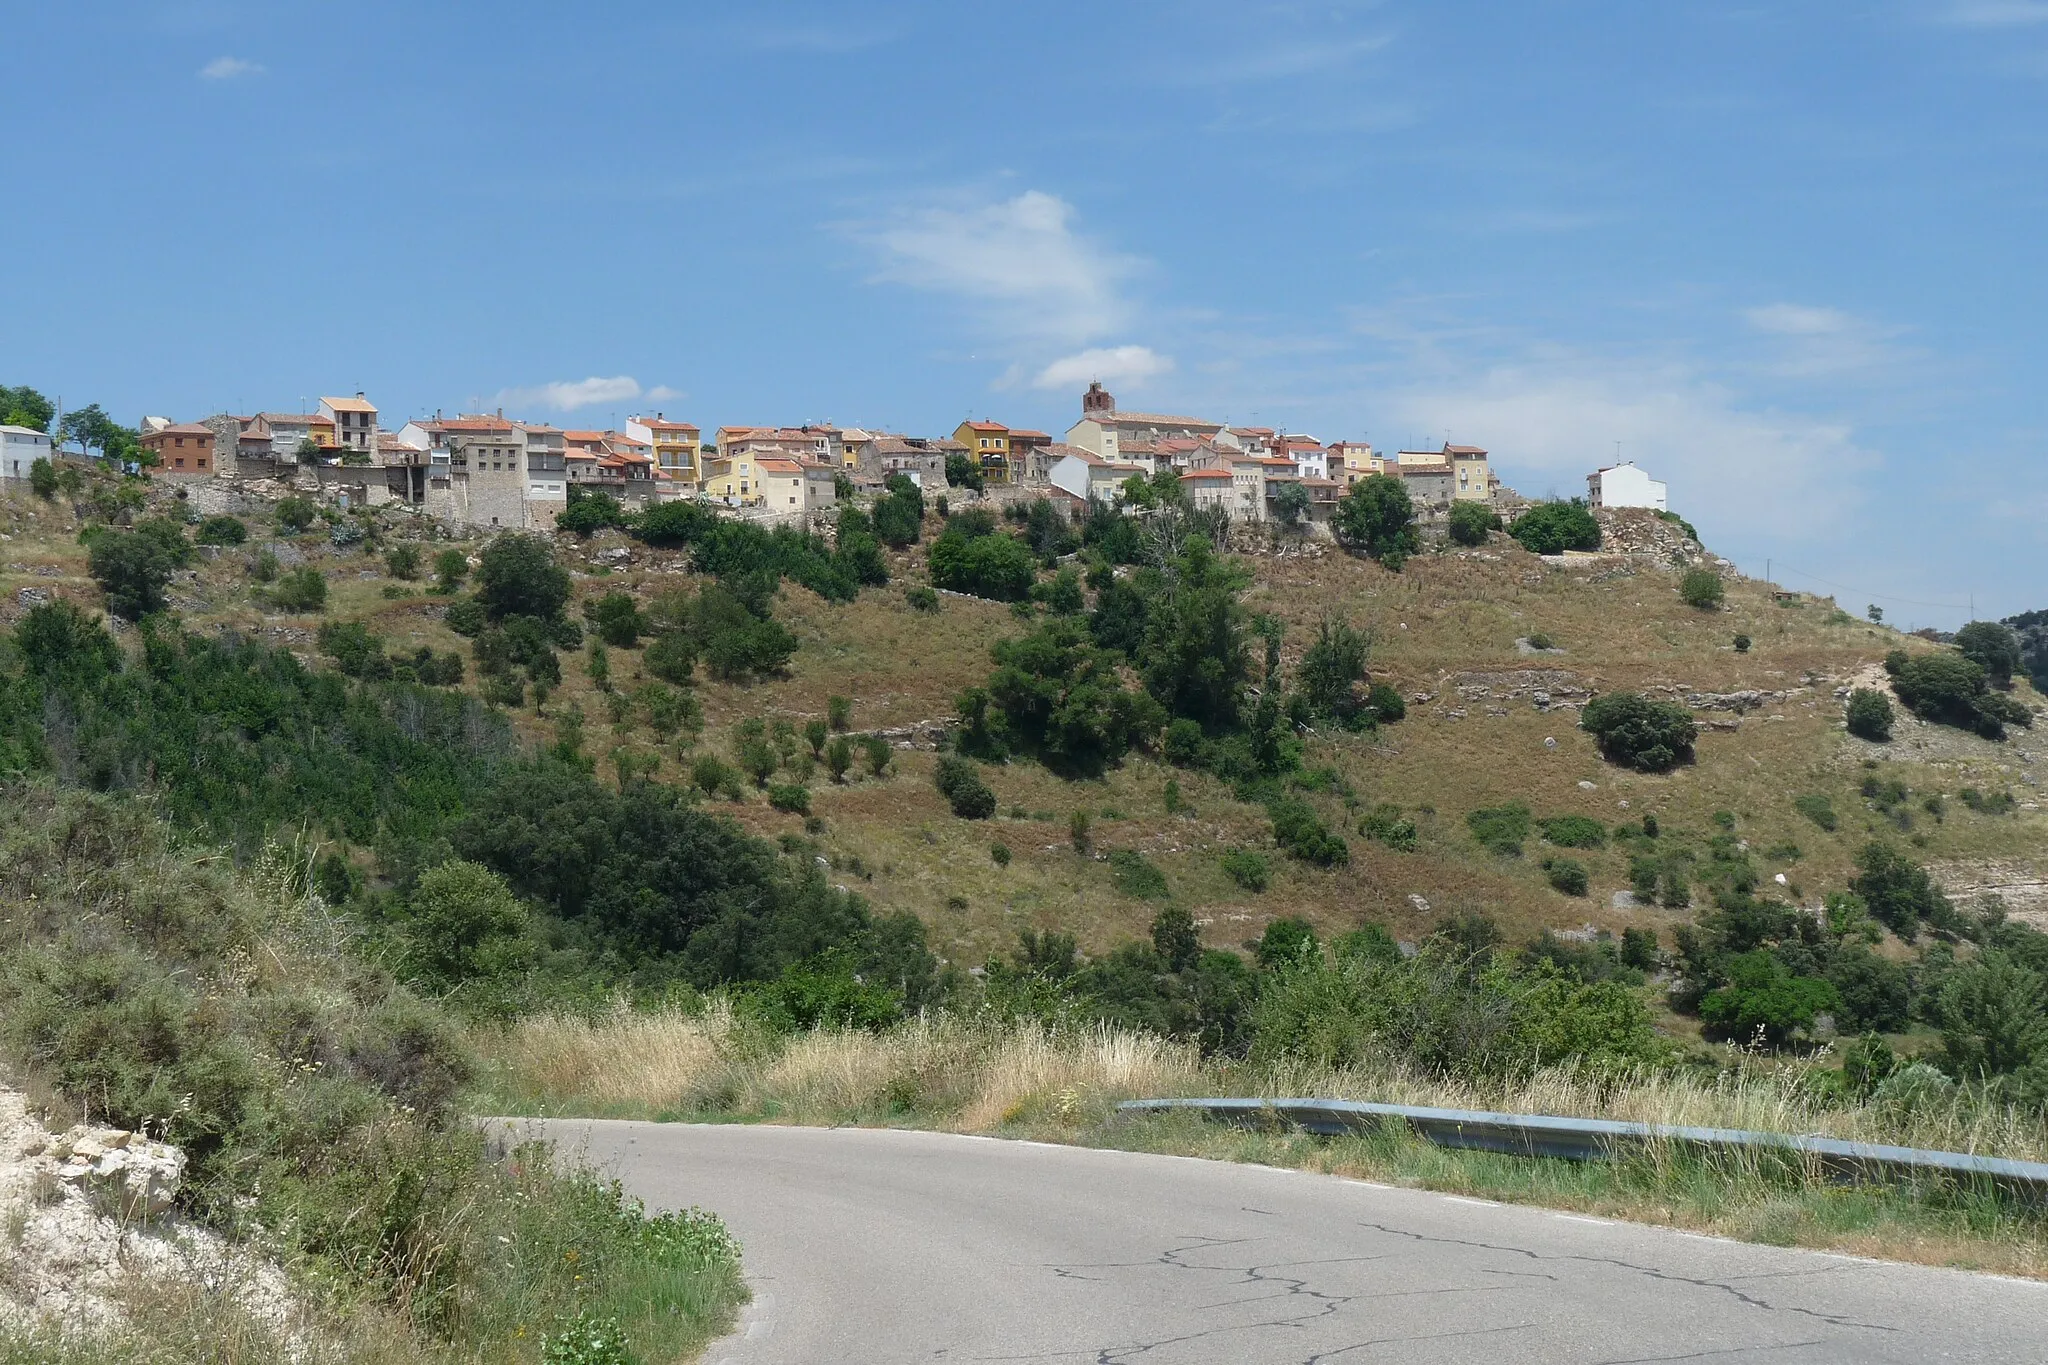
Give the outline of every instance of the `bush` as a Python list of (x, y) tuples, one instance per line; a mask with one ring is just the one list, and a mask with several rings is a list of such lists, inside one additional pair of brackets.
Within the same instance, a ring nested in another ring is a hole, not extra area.
[(1796, 975), (1775, 953), (1761, 948), (1730, 957), (1724, 968), (1727, 984), (1708, 992), (1700, 1002), (1700, 1017), (1717, 1034), (1743, 1043), (1757, 1038), (1775, 1047), (1783, 1044), (1797, 1031), (1811, 1027), (1817, 1015), (1838, 1005), (1835, 989), (1824, 979)]
[(1601, 847), (1605, 844), (1606, 830), (1602, 822), (1581, 816), (1552, 817), (1541, 822), (1543, 834), (1547, 842), (1560, 847), (1580, 849)]
[(886, 773), (893, 759), (893, 750), (889, 742), (879, 735), (871, 734), (860, 737), (862, 761), (872, 778), (880, 778)]
[(1909, 943), (1916, 937), (1919, 924), (1925, 920), (1944, 926), (1954, 917), (1954, 910), (1924, 868), (1912, 862), (1893, 845), (1880, 841), (1871, 841), (1857, 854), (1858, 875), (1851, 880), (1850, 888), (1864, 899), (1870, 915)]
[(1589, 873), (1583, 864), (1571, 859), (1546, 859), (1543, 866), (1549, 885), (1554, 889), (1569, 896), (1582, 897), (1588, 894), (1589, 884)]
[(1836, 1028), (1842, 1033), (1897, 1032), (1907, 1027), (1911, 990), (1910, 972), (1905, 965), (1886, 960), (1862, 947), (1845, 946), (1829, 961), (1824, 974), (1837, 993)]
[(2016, 632), (2006, 624), (1987, 621), (1973, 621), (1965, 625), (1957, 632), (1954, 642), (1957, 651), (1982, 669), (1989, 684), (2001, 688), (2010, 688), (2014, 671), (2021, 666), (2022, 656), (2020, 642)]
[(583, 613), (603, 642), (615, 648), (629, 649), (636, 647), (640, 636), (647, 627), (633, 595), (620, 591), (612, 591), (584, 602)]
[(1270, 865), (1265, 855), (1251, 850), (1235, 849), (1224, 852), (1220, 860), (1221, 868), (1239, 887), (1255, 893), (1265, 891), (1270, 883)]
[(247, 526), (239, 518), (229, 515), (218, 515), (203, 519), (194, 534), (199, 545), (238, 546), (246, 542), (248, 535)]
[(905, 595), (907, 604), (917, 611), (925, 613), (934, 613), (939, 610), (940, 600), (937, 593), (931, 586), (917, 585), (907, 589)]
[(776, 784), (769, 786), (767, 796), (771, 807), (782, 812), (806, 816), (810, 814), (810, 790), (801, 784)]
[(1000, 601), (1028, 600), (1037, 572), (1035, 557), (1023, 542), (994, 530), (971, 536), (963, 534), (958, 519), (933, 544), (928, 555), (931, 579), (937, 587)]
[(1282, 917), (1267, 924), (1255, 949), (1256, 960), (1263, 969), (1272, 970), (1313, 966), (1320, 962), (1319, 943), (1311, 925), (1298, 917)]
[(318, 510), (314, 503), (307, 499), (298, 497), (289, 497), (279, 501), (274, 510), (274, 516), (279, 527), (291, 534), (303, 533), (318, 516)]
[[(39, 457), (30, 462), (30, 484), (33, 494), (47, 501), (54, 498), (59, 488), (59, 477), (49, 458)], [(15, 414), (0, 412), (0, 424), (14, 424)]]
[(1519, 857), (1531, 829), (1531, 812), (1525, 804), (1518, 802), (1492, 808), (1482, 808), (1469, 812), (1466, 817), (1468, 828), (1477, 842), (1485, 849), (1503, 856)]
[(995, 842), (990, 845), (990, 855), (993, 862), (1000, 867), (1006, 867), (1012, 862), (1012, 851), (1007, 845), (1000, 842)]
[(1165, 899), (1171, 893), (1164, 874), (1141, 854), (1131, 850), (1115, 850), (1108, 855), (1114, 885), (1121, 894), (1138, 899)]
[(1586, 704), (1581, 713), (1580, 727), (1595, 736), (1604, 757), (1611, 762), (1645, 772), (1664, 772), (1693, 759), (1698, 727), (1689, 711), (1675, 704), (1656, 701), (1628, 691), (1601, 695)]
[(314, 567), (307, 565), (290, 570), (282, 575), (270, 594), (271, 602), (282, 611), (298, 613), (318, 612), (325, 608), (328, 586), (325, 577)]
[(1373, 683), (1367, 693), (1366, 708), (1380, 724), (1392, 724), (1405, 718), (1406, 703), (1400, 692), (1388, 683)]
[(2031, 724), (2031, 713), (2016, 700), (1988, 691), (1986, 671), (1977, 662), (1954, 651), (1945, 650), (1916, 656), (1887, 658), (1887, 668), (1893, 673), (1893, 689), (1900, 701), (1922, 719), (1972, 730), (1987, 738), (2003, 739), (2005, 723)]
[(632, 523), (631, 534), (642, 542), (659, 547), (679, 547), (696, 542), (718, 523), (717, 514), (693, 502), (669, 502), (648, 508)]
[(1397, 570), (1419, 547), (1412, 501), (1400, 477), (1375, 473), (1350, 486), (1340, 501), (1332, 524), (1336, 537), (1351, 552), (1378, 560), (1385, 567)]
[(159, 539), (139, 532), (100, 531), (92, 539), (89, 552), (89, 571), (105, 593), (109, 612), (129, 622), (165, 609), (168, 604), (165, 592), (178, 561)]
[(1398, 805), (1382, 804), (1375, 807), (1361, 819), (1360, 832), (1400, 852), (1414, 852), (1418, 846), (1419, 832), (1414, 822), (1403, 817)]
[(1682, 601), (1696, 609), (1705, 611), (1718, 609), (1725, 597), (1725, 585), (1718, 574), (1708, 568), (1696, 568), (1687, 572), (1681, 579), (1678, 591)]
[(693, 680), (697, 656), (696, 644), (689, 634), (679, 629), (661, 635), (649, 644), (642, 656), (642, 663), (647, 672), (662, 680), (678, 686), (688, 686)]
[(1739, 633), (1733, 637), (1733, 647), (1736, 652), (1746, 654), (1752, 646), (1751, 638), (1746, 634)]
[(1796, 797), (1793, 802), (1794, 809), (1825, 831), (1832, 832), (1838, 828), (1838, 818), (1829, 798), (1823, 795), (1809, 794)]
[(1267, 807), (1273, 826), (1274, 838), (1281, 848), (1295, 858), (1325, 868), (1349, 864), (1349, 849), (1342, 837), (1332, 832), (1308, 803), (1296, 797), (1282, 796), (1268, 802)]
[(1893, 711), (1890, 701), (1882, 692), (1867, 688), (1857, 688), (1852, 693), (1846, 709), (1846, 723), (1849, 733), (1872, 742), (1881, 743), (1890, 741), (1893, 721)]
[(1489, 533), (1501, 529), (1501, 521), (1498, 515), (1488, 504), (1472, 500), (1453, 501), (1449, 514), (1448, 529), (1449, 537), (1454, 543), (1465, 546), (1477, 546), (1485, 544)]
[(565, 508), (556, 516), (555, 529), (572, 533), (586, 539), (597, 531), (612, 527), (629, 527), (632, 523), (632, 517), (617, 500), (608, 493), (590, 491), (571, 484)]
[(1935, 1012), (1942, 1031), (1944, 1060), (1951, 1073), (1969, 1080), (2010, 1074), (2024, 1068), (2048, 1051), (2048, 1017), (2041, 1003), (2048, 992), (2048, 980), (1999, 949), (1988, 949), (1975, 960), (1951, 971), (1939, 989)]
[(935, 773), (935, 784), (957, 817), (968, 819), (987, 819), (995, 814), (998, 804), (995, 793), (981, 778), (978, 767), (970, 760), (954, 755), (941, 755)]
[(1601, 547), (1601, 532), (1597, 521), (1580, 498), (1565, 502), (1541, 503), (1524, 512), (1509, 529), (1509, 534), (1530, 552), (1540, 554), (1558, 554), (1568, 550), (1592, 551)]
[(481, 554), (477, 574), (476, 597), (492, 621), (520, 615), (550, 622), (560, 618), (570, 595), (569, 574), (556, 563), (550, 543), (536, 534), (504, 533), (494, 538)]
[(419, 577), (421, 569), (421, 557), (418, 547), (409, 543), (395, 546), (386, 553), (384, 559), (387, 573), (392, 577), (404, 581), (414, 581)]

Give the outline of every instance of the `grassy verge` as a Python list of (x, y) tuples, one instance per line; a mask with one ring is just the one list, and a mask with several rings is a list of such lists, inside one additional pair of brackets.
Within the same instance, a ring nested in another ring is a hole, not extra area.
[(305, 859), (275, 847), (246, 870), (180, 846), (143, 804), (15, 784), (0, 790), (0, 1055), (57, 1128), (81, 1118), (159, 1133), (191, 1158), (178, 1213), (281, 1265), (294, 1287), (288, 1304), (141, 1276), (124, 1287), (126, 1326), (34, 1323), (0, 1327), (0, 1362), (322, 1362), (404, 1365), (542, 1361), (549, 1339), (573, 1328), (616, 1338), (631, 1355), (547, 1356), (601, 1365), (684, 1361), (727, 1327), (745, 1294), (735, 1245), (715, 1216), (693, 1212), (650, 1218), (613, 1182), (557, 1165), (543, 1146), (500, 1151), (451, 1103), (474, 1067), (455, 1024), (361, 955), (350, 927), (305, 891)]
[(1791, 1068), (1745, 1062), (1716, 1075), (1653, 1071), (1604, 1079), (1564, 1067), (1497, 1084), (1446, 1082), (1391, 1066), (1336, 1070), (1204, 1060), (1196, 1050), (1143, 1034), (1101, 1029), (1064, 1031), (945, 1017), (910, 1022), (884, 1033), (819, 1031), (783, 1037), (754, 1028), (716, 1001), (700, 1015), (623, 1012), (596, 1020), (544, 1015), (478, 1037), (480, 1107), (503, 1113), (923, 1127), (1302, 1167), (1373, 1180), (1695, 1229), (1737, 1238), (2048, 1277), (2048, 1220), (2041, 1211), (1985, 1191), (1943, 1185), (1848, 1187), (1827, 1183), (1794, 1162), (1693, 1157), (1665, 1149), (1618, 1162), (1584, 1163), (1448, 1151), (1396, 1131), (1339, 1139), (1234, 1130), (1192, 1116), (1118, 1117), (1113, 1106), (1121, 1098), (1199, 1094), (1308, 1095), (1806, 1133), (2034, 1158), (2048, 1155), (2048, 1132), (2019, 1114), (1953, 1106), (1906, 1111), (1832, 1103), (1801, 1086)]

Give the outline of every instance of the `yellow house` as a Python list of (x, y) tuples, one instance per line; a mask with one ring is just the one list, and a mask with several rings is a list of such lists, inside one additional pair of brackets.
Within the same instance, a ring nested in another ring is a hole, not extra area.
[(628, 418), (626, 433), (629, 437), (651, 448), (657, 465), (670, 480), (693, 486), (697, 483), (700, 471), (699, 450), (700, 428), (685, 422), (670, 421), (657, 412), (653, 417), (637, 416)]
[(987, 481), (999, 483), (1010, 483), (1010, 432), (1006, 426), (995, 421), (962, 421), (953, 434), (953, 439), (964, 445), (975, 455)]
[(1367, 441), (1338, 441), (1328, 448), (1330, 475), (1348, 486), (1373, 474), (1385, 472), (1386, 461), (1375, 452)]

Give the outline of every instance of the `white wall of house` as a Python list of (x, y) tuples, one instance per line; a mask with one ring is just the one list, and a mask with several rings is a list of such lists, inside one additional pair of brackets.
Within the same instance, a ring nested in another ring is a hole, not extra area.
[(1632, 463), (1623, 464), (1600, 470), (1588, 476), (1589, 502), (1594, 507), (1619, 508), (1626, 507), (1647, 508), (1659, 511), (1668, 510), (1668, 491), (1666, 483), (1652, 478)]
[(28, 480), (34, 460), (52, 458), (51, 437), (27, 427), (0, 426), (0, 477), (10, 480)]

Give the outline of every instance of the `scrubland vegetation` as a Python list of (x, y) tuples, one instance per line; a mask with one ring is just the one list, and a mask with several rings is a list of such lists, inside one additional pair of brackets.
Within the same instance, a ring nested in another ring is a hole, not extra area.
[[(1572, 1177), (1380, 1143), (1332, 1147), (1107, 1121), (1113, 1099), (1144, 1094), (1292, 1091), (1810, 1131), (2036, 1156), (2048, 1089), (2047, 936), (1993, 902), (1943, 892), (1944, 869), (2031, 856), (2041, 825), (2007, 761), (2031, 724), (2019, 647), (1988, 631), (1941, 650), (1727, 578), (1713, 603), (1688, 606), (1666, 565), (1554, 568), (1524, 552), (1599, 543), (1586, 508), (1544, 503), (1500, 535), (1471, 516), (1432, 554), (1392, 481), (1362, 481), (1337, 527), (1347, 553), (1246, 558), (1163, 482), (1130, 491), (1144, 517), (1099, 506), (1070, 526), (1045, 502), (939, 511), (905, 480), (819, 536), (725, 521), (685, 503), (636, 514), (581, 498), (561, 534), (457, 543), (391, 512), (345, 515), (294, 500), (242, 516), (193, 519), (158, 494), (80, 476), (75, 498), (10, 510), (22, 583), (56, 589), (17, 613), (0, 653), (0, 760), (26, 820), (122, 819), (262, 912), (219, 942), (121, 938), (112, 977), (92, 919), (25, 917), (41, 977), (0, 981), (0, 1045), (50, 1103), (163, 1120), (181, 1094), (220, 1096), (174, 1120), (200, 1162), (189, 1210), (235, 1230), (343, 1226), (340, 1243), (284, 1241), (279, 1252), (418, 1351), (535, 1350), (541, 1310), (428, 1322), (390, 1253), (350, 1250), (363, 1218), (246, 1216), (251, 1191), (321, 1209), (387, 1206), (337, 1155), (403, 1132), (467, 1210), (515, 1206), (520, 1181), (556, 1180), (622, 1278), (667, 1273), (615, 1193), (465, 1145), (461, 1109), (906, 1122), (1355, 1165), (1409, 1178), (1802, 1240), (2038, 1267), (2032, 1215), (1961, 1191), (1831, 1193), (1794, 1172), (1717, 1171), (1676, 1162)], [(81, 998), (74, 978), (180, 1023), (175, 1066), (89, 1066), (54, 1001)], [(673, 1341), (708, 1332), (737, 1289), (728, 1257), (700, 1267)], [(558, 1314), (583, 1300), (533, 1262), (516, 1291)], [(440, 1244), (424, 1195), (379, 1247)], [(639, 1340), (669, 1341), (603, 1295), (586, 1305)], [(498, 1303), (482, 1259), (452, 1301)], [(134, 870), (107, 842), (97, 855), (116, 878)], [(1689, 692), (1744, 697), (1703, 714)], [(1516, 641), (1556, 653), (1525, 669)]]

